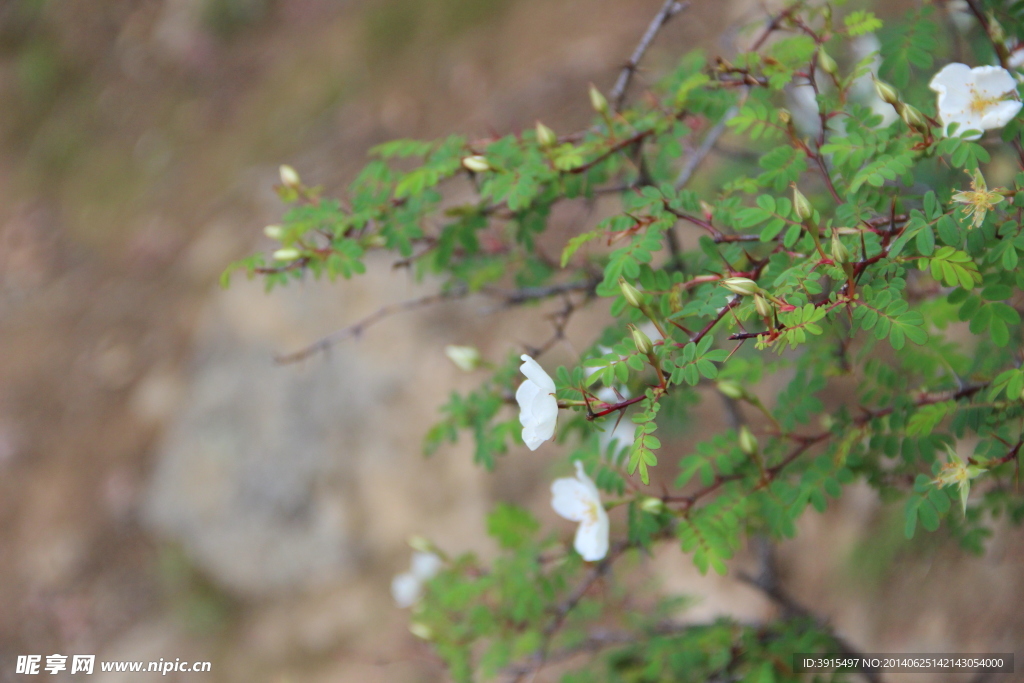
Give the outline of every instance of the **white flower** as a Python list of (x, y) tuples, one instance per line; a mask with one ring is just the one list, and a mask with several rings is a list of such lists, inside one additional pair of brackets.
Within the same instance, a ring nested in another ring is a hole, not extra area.
[(594, 483), (585, 473), (581, 462), (576, 461), (577, 478), (557, 478), (552, 484), (552, 506), (557, 514), (568, 520), (580, 523), (574, 541), (574, 549), (587, 561), (598, 561), (606, 556), (609, 544), (609, 522), (607, 514), (600, 500), (600, 494)]
[(524, 361), (520, 369), (527, 379), (520, 385), (516, 393), (516, 399), (520, 407), (520, 421), (523, 426), (522, 437), (529, 450), (535, 450), (545, 441), (554, 435), (558, 412), (558, 404), (554, 395), (556, 390), (554, 382), (538, 363), (532, 358), (525, 354), (520, 357)]
[[(930, 83), (930, 88), (938, 94), (938, 113), (944, 129), (952, 122), (959, 122), (958, 135), (970, 129), (983, 131), (1003, 127), (1015, 117), (1022, 107), (1017, 95), (1016, 82), (1008, 71), (999, 66), (983, 66), (972, 69), (964, 64), (951, 62), (936, 74)], [(977, 139), (981, 134), (977, 134), (964, 139)]]
[(415, 552), (412, 557), (410, 571), (398, 575), (393, 578), (391, 586), (392, 597), (400, 608), (410, 607), (418, 601), (422, 593), (424, 583), (435, 576), (440, 570), (443, 565), (443, 561), (437, 554), (426, 552)]

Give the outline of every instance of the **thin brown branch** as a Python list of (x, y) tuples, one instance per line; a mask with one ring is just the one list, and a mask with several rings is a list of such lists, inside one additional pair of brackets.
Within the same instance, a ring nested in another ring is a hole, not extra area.
[(614, 562), (626, 552), (633, 545), (627, 541), (620, 541), (612, 545), (605, 557), (601, 560), (591, 569), (580, 583), (570, 592), (568, 596), (555, 607), (553, 617), (543, 631), (544, 643), (531, 657), (530, 663), (521, 667), (512, 679), (512, 683), (517, 683), (522, 680), (525, 675), (538, 672), (548, 660), (549, 647), (553, 636), (558, 632), (571, 612), (595, 584), (609, 573)]
[[(358, 337), (368, 328), (390, 316), (428, 306), (451, 299), (463, 298), (470, 293), (465, 286), (460, 287), (384, 306), (353, 324), (338, 330), (295, 352), (279, 355), (274, 360), (280, 364), (288, 364), (300, 361), (327, 350), (349, 337)], [(585, 280), (576, 282), (560, 283), (544, 287), (533, 287), (514, 290), (504, 290), (496, 288), (485, 288), (482, 293), (501, 300), (504, 308), (578, 291), (592, 292), (599, 280)]]
[(730, 108), (707, 134), (698, 148), (687, 160), (676, 179), (674, 186), (677, 191), (686, 185), (696, 170), (712, 150), (718, 140), (724, 132), (729, 121), (738, 114), (739, 108), (735, 106)]
[(688, 7), (690, 2), (680, 2), (676, 0), (667, 0), (650, 23), (640, 41), (635, 48), (629, 60), (620, 73), (610, 93), (610, 97), (615, 111), (619, 111), (623, 106), (629, 85), (641, 62), (646, 52), (660, 31), (671, 18)]
[(413, 310), (451, 299), (464, 297), (469, 291), (464, 288), (459, 288), (428, 295), (421, 297), (383, 306), (376, 311), (353, 324), (338, 330), (295, 352), (279, 355), (274, 360), (280, 364), (287, 364), (297, 362), (329, 349), (346, 338), (359, 336), (369, 327), (394, 314)]
[[(862, 653), (834, 631), (826, 619), (816, 614), (788, 594), (782, 587), (778, 580), (778, 573), (775, 568), (774, 552), (770, 545), (763, 550), (762, 569), (756, 578), (742, 571), (738, 572), (738, 579), (760, 590), (781, 608), (785, 614), (808, 620), (812, 622), (832, 639), (841, 653), (848, 657), (864, 658)], [(877, 670), (869, 669), (860, 673), (871, 683), (880, 683), (881, 679)]]

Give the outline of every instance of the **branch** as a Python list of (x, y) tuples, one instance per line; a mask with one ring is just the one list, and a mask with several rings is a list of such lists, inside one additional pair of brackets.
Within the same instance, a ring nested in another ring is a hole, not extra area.
[(712, 149), (725, 130), (728, 122), (738, 114), (740, 108), (733, 106), (725, 113), (719, 121), (707, 134), (699, 147), (687, 160), (676, 179), (674, 186), (677, 191), (686, 185), (695, 171)]
[(645, 53), (661, 29), (671, 17), (687, 8), (689, 3), (676, 0), (666, 0), (660, 11), (652, 20), (626, 65), (622, 70), (610, 93), (610, 97), (615, 111), (619, 111), (624, 103), (627, 89)]
[(627, 541), (621, 541), (614, 544), (609, 550), (606, 556), (595, 565), (582, 581), (555, 609), (553, 619), (545, 628), (543, 634), (543, 645), (532, 655), (530, 663), (520, 667), (512, 679), (513, 683), (518, 683), (527, 673), (539, 671), (548, 660), (548, 648), (555, 633), (559, 630), (570, 613), (579, 603), (592, 586), (609, 572), (613, 563), (633, 545)]
[[(863, 654), (834, 632), (825, 618), (817, 615), (790, 596), (780, 585), (775, 564), (774, 548), (768, 541), (764, 541), (764, 546), (760, 550), (761, 570), (758, 576), (754, 577), (742, 571), (738, 572), (738, 579), (760, 590), (781, 608), (784, 613), (811, 621), (832, 639), (841, 653), (849, 657), (863, 658)], [(860, 672), (871, 683), (880, 683), (881, 679), (876, 668)]]
[[(295, 352), (279, 355), (274, 360), (280, 364), (288, 364), (300, 361), (327, 350), (349, 337), (358, 337), (369, 327), (392, 315), (417, 309), (452, 299), (463, 298), (471, 292), (464, 285), (449, 290), (384, 306), (353, 324), (338, 330)], [(576, 291), (592, 292), (600, 280), (590, 280), (556, 284), (545, 287), (530, 287), (517, 290), (483, 289), (485, 294), (502, 300), (505, 307), (521, 305), (527, 302), (551, 297)]]

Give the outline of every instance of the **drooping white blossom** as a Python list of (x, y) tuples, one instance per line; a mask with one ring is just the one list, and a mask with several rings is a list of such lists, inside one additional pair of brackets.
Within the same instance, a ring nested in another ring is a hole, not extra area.
[(551, 484), (552, 506), (557, 514), (568, 520), (580, 523), (574, 541), (574, 549), (587, 561), (599, 561), (607, 555), (609, 544), (609, 522), (607, 513), (602, 505), (599, 492), (595, 484), (585, 473), (581, 462), (575, 461), (577, 473), (576, 478), (558, 478)]
[[(938, 94), (937, 108), (944, 130), (953, 122), (959, 123), (958, 134), (971, 130), (983, 131), (1003, 127), (1017, 115), (1022, 106), (1016, 91), (1016, 81), (1008, 71), (998, 66), (984, 66), (973, 68), (961, 63), (952, 63), (947, 65), (934, 76), (929, 87)], [(975, 134), (964, 139), (977, 139), (981, 134)]]
[(554, 382), (538, 363), (530, 356), (523, 354), (520, 370), (526, 377), (515, 393), (520, 409), (520, 421), (523, 427), (522, 437), (529, 450), (535, 450), (545, 441), (554, 435), (558, 413), (558, 405), (555, 396), (556, 389)]
[(440, 570), (443, 565), (443, 560), (434, 553), (417, 551), (413, 554), (410, 571), (398, 575), (393, 578), (391, 586), (392, 597), (400, 608), (410, 607), (418, 601), (422, 594), (424, 583), (435, 576)]

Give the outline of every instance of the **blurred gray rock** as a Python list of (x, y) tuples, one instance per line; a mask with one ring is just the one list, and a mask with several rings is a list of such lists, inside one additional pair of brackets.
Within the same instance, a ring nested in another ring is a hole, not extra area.
[(215, 296), (204, 316), (183, 405), (160, 449), (143, 512), (146, 523), (163, 537), (178, 541), (201, 568), (230, 590), (245, 595), (263, 595), (335, 579), (352, 567), (351, 513), (345, 504), (344, 446), (368, 405), (365, 394), (355, 391), (365, 374), (357, 362), (341, 352), (300, 365), (275, 366), (272, 354), (282, 351), (282, 331), (303, 327), (301, 318), (320, 318), (324, 301), (299, 287), (267, 297), (246, 283), (237, 283), (237, 289)]

